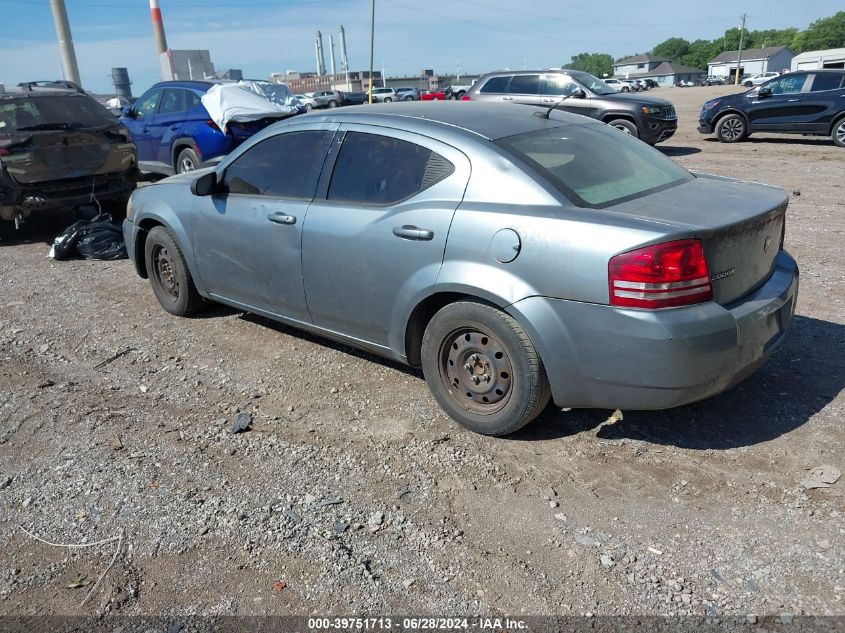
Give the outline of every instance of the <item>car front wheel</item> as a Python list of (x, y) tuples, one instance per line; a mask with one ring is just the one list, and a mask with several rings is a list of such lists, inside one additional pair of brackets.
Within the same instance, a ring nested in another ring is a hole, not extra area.
[(495, 307), (477, 301), (461, 301), (446, 306), (436, 313), (426, 328), (422, 345), (422, 366), (428, 386), (440, 406), (462, 426), (481, 434), (499, 436), (510, 434), (527, 424), (539, 415), (550, 399), (550, 388), (542, 362), (531, 340), (515, 319)]
[(833, 130), (831, 135), (833, 143), (840, 147), (845, 147), (845, 118), (842, 118), (834, 124)]
[(176, 173), (180, 174), (190, 172), (197, 169), (200, 163), (199, 157), (193, 149), (185, 148), (179, 152), (176, 163)]
[(169, 230), (162, 226), (156, 226), (150, 230), (145, 243), (145, 256), (146, 268), (154, 294), (163, 308), (168, 312), (177, 316), (185, 316), (198, 312), (203, 306), (204, 302), (196, 288), (179, 245)]
[(632, 122), (624, 119), (610, 120), (608, 124), (624, 133), (632, 136), (636, 138), (640, 137), (639, 136), (637, 126)]
[(715, 133), (719, 141), (726, 143), (732, 143), (739, 142), (745, 139), (747, 135), (747, 125), (745, 119), (741, 116), (737, 114), (728, 114), (719, 120), (716, 126)]

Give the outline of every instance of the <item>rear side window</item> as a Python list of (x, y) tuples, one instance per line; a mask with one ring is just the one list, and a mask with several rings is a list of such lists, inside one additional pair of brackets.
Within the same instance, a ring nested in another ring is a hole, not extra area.
[(481, 87), (480, 92), (483, 93), (504, 93), (506, 89), (510, 77), (506, 76), (492, 77)]
[(334, 134), (329, 131), (302, 131), (276, 135), (248, 149), (227, 168), (224, 175), (224, 183), (228, 193), (299, 199), (310, 199), (314, 196), (324, 160)]
[(37, 129), (60, 129), (72, 127), (98, 127), (116, 123), (116, 119), (101, 105), (88, 96), (82, 95), (56, 95), (54, 96), (41, 96), (22, 99), (14, 99), (0, 104), (0, 133), (12, 132), (16, 130)]
[(531, 95), (540, 93), (540, 79), (539, 75), (515, 75), (512, 80), (509, 87), (508, 92), (514, 94), (527, 94)]
[(187, 109), (186, 101), (187, 91), (182, 89), (165, 89), (159, 108), (159, 114), (169, 114), (183, 112)]
[(500, 139), (497, 143), (526, 163), (571, 199), (576, 205), (601, 208), (691, 180), (693, 176), (658, 151), (635, 139), (603, 124), (564, 126)]
[(328, 199), (372, 205), (385, 205), (398, 202), (415, 195), (451, 174), (454, 168), (450, 162), (428, 149), (407, 141), (379, 135), (349, 131), (346, 135), (338, 156), (328, 193)]
[(838, 89), (842, 83), (844, 75), (836, 73), (820, 73), (815, 75), (811, 90), (815, 92)]

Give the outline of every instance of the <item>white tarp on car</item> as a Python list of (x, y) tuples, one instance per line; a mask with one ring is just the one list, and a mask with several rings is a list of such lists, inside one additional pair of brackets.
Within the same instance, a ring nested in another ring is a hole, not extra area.
[(213, 120), (222, 131), (230, 121), (241, 122), (255, 121), (269, 117), (283, 118), (295, 114), (299, 111), (298, 102), (285, 84), (253, 81), (243, 81), (236, 83), (213, 85), (201, 98), (202, 103)]

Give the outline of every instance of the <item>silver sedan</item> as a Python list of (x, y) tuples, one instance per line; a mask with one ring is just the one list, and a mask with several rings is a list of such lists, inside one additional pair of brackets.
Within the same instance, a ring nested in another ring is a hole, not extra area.
[(251, 138), (215, 167), (163, 180), (133, 192), (124, 229), (128, 253), (166, 311), (181, 316), (200, 312), (211, 300), (263, 316), (421, 368), (435, 399), (449, 415), (470, 430), (493, 435), (509, 434), (535, 418), (552, 399), (558, 407), (652, 409), (673, 407), (718, 394), (754, 372), (779, 344), (792, 319), (798, 288), (798, 266), (782, 248), (787, 197), (781, 189), (689, 172), (645, 144), (595, 120), (571, 114), (485, 103), (426, 102), (307, 114), (272, 126)]

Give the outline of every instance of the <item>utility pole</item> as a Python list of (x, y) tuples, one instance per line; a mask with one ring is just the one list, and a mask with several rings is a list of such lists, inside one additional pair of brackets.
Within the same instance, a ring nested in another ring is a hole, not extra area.
[(51, 0), (50, 4), (56, 29), (62, 64), (64, 79), (72, 82), (81, 87), (79, 71), (71, 34), (67, 13), (64, 0)]
[(372, 105), (373, 75), (374, 53), (374, 35), (375, 13), (375, 0), (371, 0), (371, 30), (370, 53), (368, 96), (368, 103)]
[(746, 18), (746, 14), (743, 14), (741, 18), (740, 31), (740, 36), (736, 70), (735, 79), (735, 85), (739, 85), (740, 79), (741, 56), (742, 54), (743, 38)]

